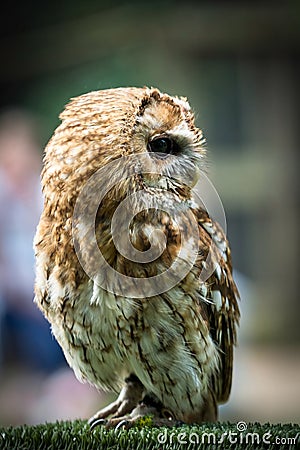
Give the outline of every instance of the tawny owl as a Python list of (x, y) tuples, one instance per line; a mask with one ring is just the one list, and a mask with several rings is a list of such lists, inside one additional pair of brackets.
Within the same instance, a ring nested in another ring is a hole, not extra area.
[(205, 168), (205, 152), (202, 131), (195, 127), (193, 114), (186, 99), (167, 95), (154, 88), (118, 88), (89, 93), (73, 99), (61, 115), (62, 122), (47, 145), (42, 176), (44, 207), (35, 238), (36, 262), (35, 301), (50, 323), (52, 330), (77, 378), (98, 388), (120, 393), (117, 400), (97, 413), (90, 421), (92, 425), (103, 423), (111, 426), (136, 423), (136, 419), (151, 414), (153, 425), (172, 424), (176, 422), (197, 423), (217, 420), (217, 404), (227, 400), (231, 389), (233, 351), (239, 314), (237, 289), (232, 277), (230, 249), (222, 228), (212, 217), (194, 189)]

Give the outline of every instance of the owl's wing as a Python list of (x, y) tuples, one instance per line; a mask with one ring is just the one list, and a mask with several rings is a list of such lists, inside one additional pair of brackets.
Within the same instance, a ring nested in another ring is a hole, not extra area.
[(236, 328), (238, 324), (240, 316), (238, 302), (239, 294), (232, 276), (232, 267), (230, 250), (228, 242), (222, 228), (215, 222), (210, 219), (206, 212), (198, 210), (198, 219), (201, 250), (203, 250), (201, 260), (204, 255), (209, 255), (205, 262), (201, 262), (203, 273), (208, 270), (212, 273), (209, 277), (206, 282), (207, 291), (206, 295), (207, 303), (206, 307), (208, 324), (211, 336), (219, 349), (220, 355), (220, 370), (212, 377), (212, 389), (215, 393), (217, 401), (222, 403), (228, 399), (231, 389), (233, 357), (233, 347), (236, 342)]

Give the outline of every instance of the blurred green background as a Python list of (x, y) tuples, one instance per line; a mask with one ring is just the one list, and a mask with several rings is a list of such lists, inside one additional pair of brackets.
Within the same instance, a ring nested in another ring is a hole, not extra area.
[[(221, 410), (221, 419), (271, 421), (300, 421), (299, 393), (300, 364), (299, 357), (299, 190), (298, 174), (299, 156), (300, 2), (287, 1), (233, 2), (221, 1), (163, 1), (139, 2), (80, 0), (43, 3), (35, 1), (8, 4), (0, 19), (0, 50), (1, 58), (0, 85), (2, 110), (17, 107), (34, 114), (40, 125), (41, 150), (59, 122), (58, 115), (70, 98), (92, 90), (121, 86), (154, 86), (170, 94), (187, 96), (196, 114), (196, 122), (206, 135), (211, 178), (222, 199), (226, 213), (236, 275), (242, 296), (241, 311), (240, 344), (236, 354), (232, 401)], [(0, 420), (4, 423), (37, 422), (57, 418), (81, 417), (92, 412), (102, 400), (92, 389), (79, 387), (73, 379), (65, 385), (73, 387), (81, 400), (74, 405), (74, 399), (65, 399), (72, 407), (61, 405), (64, 382), (73, 374), (38, 375), (39, 383), (34, 383), (26, 371), (29, 385), (34, 385), (30, 406), (17, 411), (17, 403), (25, 397), (19, 376), (7, 377), (7, 368), (3, 366), (0, 393)], [(89, 407), (83, 412), (85, 397), (89, 399)]]

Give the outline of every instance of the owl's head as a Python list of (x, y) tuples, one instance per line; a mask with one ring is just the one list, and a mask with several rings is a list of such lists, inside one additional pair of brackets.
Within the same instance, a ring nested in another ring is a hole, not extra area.
[[(193, 114), (186, 99), (182, 97), (174, 97), (161, 93), (157, 88), (118, 88), (92, 92), (72, 99), (60, 116), (62, 122), (55, 132), (46, 149), (45, 164), (43, 175), (44, 191), (58, 189), (62, 194), (70, 189), (74, 192), (99, 169), (113, 161), (120, 160), (120, 170), (125, 171), (128, 167), (135, 172), (135, 176), (125, 183), (118, 185), (119, 192), (140, 186), (174, 191), (191, 187), (196, 181), (199, 170), (203, 165), (205, 151), (203, 147), (204, 141), (202, 131), (195, 127)], [(125, 158), (134, 155), (135, 159)]]

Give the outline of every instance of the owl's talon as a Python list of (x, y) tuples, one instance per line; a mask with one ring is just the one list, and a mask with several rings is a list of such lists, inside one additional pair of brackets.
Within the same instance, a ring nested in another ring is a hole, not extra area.
[(117, 425), (116, 424), (115, 431), (119, 431), (122, 427), (127, 428), (129, 427), (130, 421), (126, 419), (121, 420)]
[(97, 427), (103, 425), (101, 426), (105, 426), (106, 425), (108, 421), (105, 419), (90, 419), (88, 422), (90, 426), (91, 431), (92, 431)]
[(105, 422), (106, 424), (112, 420), (112, 419), (121, 418), (132, 412), (136, 407), (141, 400), (143, 394), (144, 388), (140, 381), (134, 374), (125, 379), (125, 384), (120, 393), (119, 397), (113, 402), (107, 406), (100, 410), (93, 416), (90, 418), (89, 423), (91, 424), (96, 421), (104, 419), (111, 416), (110, 420)]

